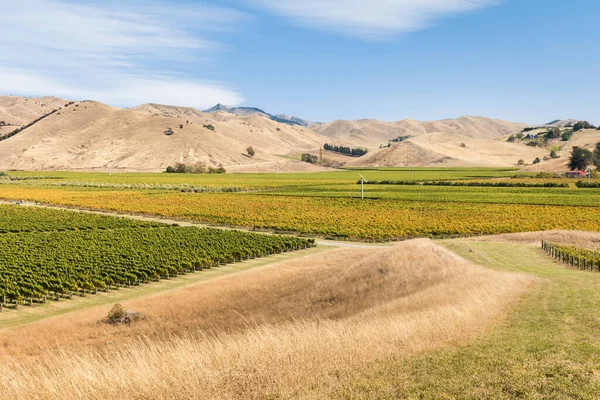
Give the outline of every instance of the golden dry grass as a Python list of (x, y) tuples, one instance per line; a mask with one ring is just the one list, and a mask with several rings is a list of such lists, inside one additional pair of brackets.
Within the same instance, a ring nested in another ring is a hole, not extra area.
[[(122, 399), (167, 398), (262, 398), (283, 397), (326, 398), (348, 374), (377, 361), (393, 360), (450, 343), (464, 342), (483, 332), (502, 316), (508, 305), (526, 290), (533, 279), (525, 276), (488, 270), (474, 265), (428, 240), (416, 240), (377, 250), (344, 249), (201, 283), (188, 288), (127, 303), (126, 307), (148, 313), (149, 319), (130, 327), (111, 327), (96, 322), (107, 310), (100, 308), (0, 332), (6, 356), (0, 363), (0, 393), (8, 399), (61, 398), (103, 399), (117, 396)], [(55, 348), (40, 350), (38, 346), (52, 344)]]
[(596, 232), (572, 230), (553, 230), (549, 231), (523, 232), (478, 237), (469, 239), (472, 241), (485, 241), (504, 242), (531, 245), (540, 246), (542, 240), (548, 241), (553, 243), (576, 246), (584, 248), (600, 250), (600, 233)]

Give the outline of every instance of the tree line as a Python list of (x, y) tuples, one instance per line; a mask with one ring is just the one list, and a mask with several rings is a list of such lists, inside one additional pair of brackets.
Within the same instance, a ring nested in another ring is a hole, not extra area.
[(345, 146), (340, 146), (329, 144), (324, 144), (323, 148), (328, 151), (330, 151), (342, 154), (351, 156), (358, 157), (362, 156), (368, 153), (368, 149), (358, 148), (352, 148)]

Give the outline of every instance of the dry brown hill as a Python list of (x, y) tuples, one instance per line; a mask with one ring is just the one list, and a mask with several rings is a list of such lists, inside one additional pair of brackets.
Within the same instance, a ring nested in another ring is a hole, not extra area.
[(548, 154), (547, 150), (518, 144), (503, 142), (485, 138), (474, 138), (456, 134), (442, 133), (433, 133), (414, 137), (392, 146), (371, 152), (364, 156), (348, 163), (347, 165), (375, 167), (447, 165), (456, 166), (487, 166), (500, 167), (516, 165), (519, 159), (523, 159), (526, 163), (530, 163), (537, 157), (541, 158)]
[(373, 148), (377, 148), (382, 144), (387, 145), (388, 141), (403, 136), (418, 136), (433, 133), (452, 133), (469, 137), (480, 138), (494, 138), (520, 131), (528, 125), (481, 117), (464, 116), (457, 119), (449, 119), (437, 121), (423, 122), (407, 119), (396, 122), (387, 122), (371, 119), (351, 121), (335, 121), (327, 124), (311, 126), (313, 130), (332, 139), (335, 144), (343, 144)]
[(12, 96), (0, 96), (0, 121), (4, 121), (7, 124), (18, 126), (24, 125), (55, 109), (62, 107), (69, 101), (55, 97), (29, 98), (24, 98)]
[(0, 138), (27, 124), (45, 115), (54, 110), (59, 109), (69, 101), (55, 97), (29, 98), (24, 98), (12, 96), (0, 96)]
[[(0, 169), (55, 170), (79, 169), (90, 170), (109, 170), (160, 171), (177, 162), (192, 163), (200, 161), (212, 165), (236, 166), (258, 164), (271, 171), (275, 163), (281, 163), (280, 170), (293, 169), (311, 169), (311, 165), (282, 159), (279, 155), (319, 148), (323, 143), (323, 138), (308, 129), (288, 126), (257, 116), (242, 118), (226, 113), (205, 114), (189, 108), (154, 105), (146, 105), (133, 109), (119, 109), (96, 102), (84, 101), (76, 103), (57, 112), (11, 138), (0, 142)], [(257, 153), (252, 159), (245, 154), (247, 146), (252, 146)], [(205, 125), (212, 125), (216, 130), (207, 129)], [(170, 127), (174, 134), (166, 135)]]

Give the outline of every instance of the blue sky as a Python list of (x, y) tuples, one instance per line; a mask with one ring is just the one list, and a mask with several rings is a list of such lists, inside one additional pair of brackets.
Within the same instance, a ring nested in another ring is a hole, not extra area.
[(285, 113), (317, 121), (343, 119), (375, 118), (392, 121), (407, 118), (425, 120), (480, 115), (535, 124), (561, 118), (587, 119), (600, 124), (600, 112), (595, 95), (600, 89), (598, 45), (600, 34), (594, 23), (600, 13), (600, 3), (590, 0), (281, 0), (169, 1), (24, 0), (7, 3), (0, 28), (0, 91), (8, 95), (54, 95), (72, 99), (93, 99), (117, 106), (131, 106), (151, 102), (207, 108), (217, 103), (258, 106), (272, 113)]

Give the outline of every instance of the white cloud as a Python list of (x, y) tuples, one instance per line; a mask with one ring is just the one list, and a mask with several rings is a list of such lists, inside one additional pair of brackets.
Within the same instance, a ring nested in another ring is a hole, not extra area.
[(250, 0), (278, 15), (290, 18), (298, 25), (323, 28), (337, 31), (350, 35), (371, 38), (380, 38), (403, 32), (409, 32), (424, 29), (436, 20), (443, 17), (472, 11), (499, 3), (498, 0)]
[(0, 31), (0, 88), (5, 93), (35, 95), (53, 95), (77, 99), (87, 98), (118, 105), (131, 106), (146, 102), (152, 102), (205, 107), (219, 103), (236, 104), (243, 101), (241, 95), (222, 83), (201, 80), (187, 72), (206, 62), (221, 46), (208, 38), (220, 30), (233, 29), (245, 16), (238, 12), (224, 8), (163, 0), (143, 3), (122, 2), (116, 3), (107, 2), (76, 4), (63, 0), (19, 0), (3, 10)]

